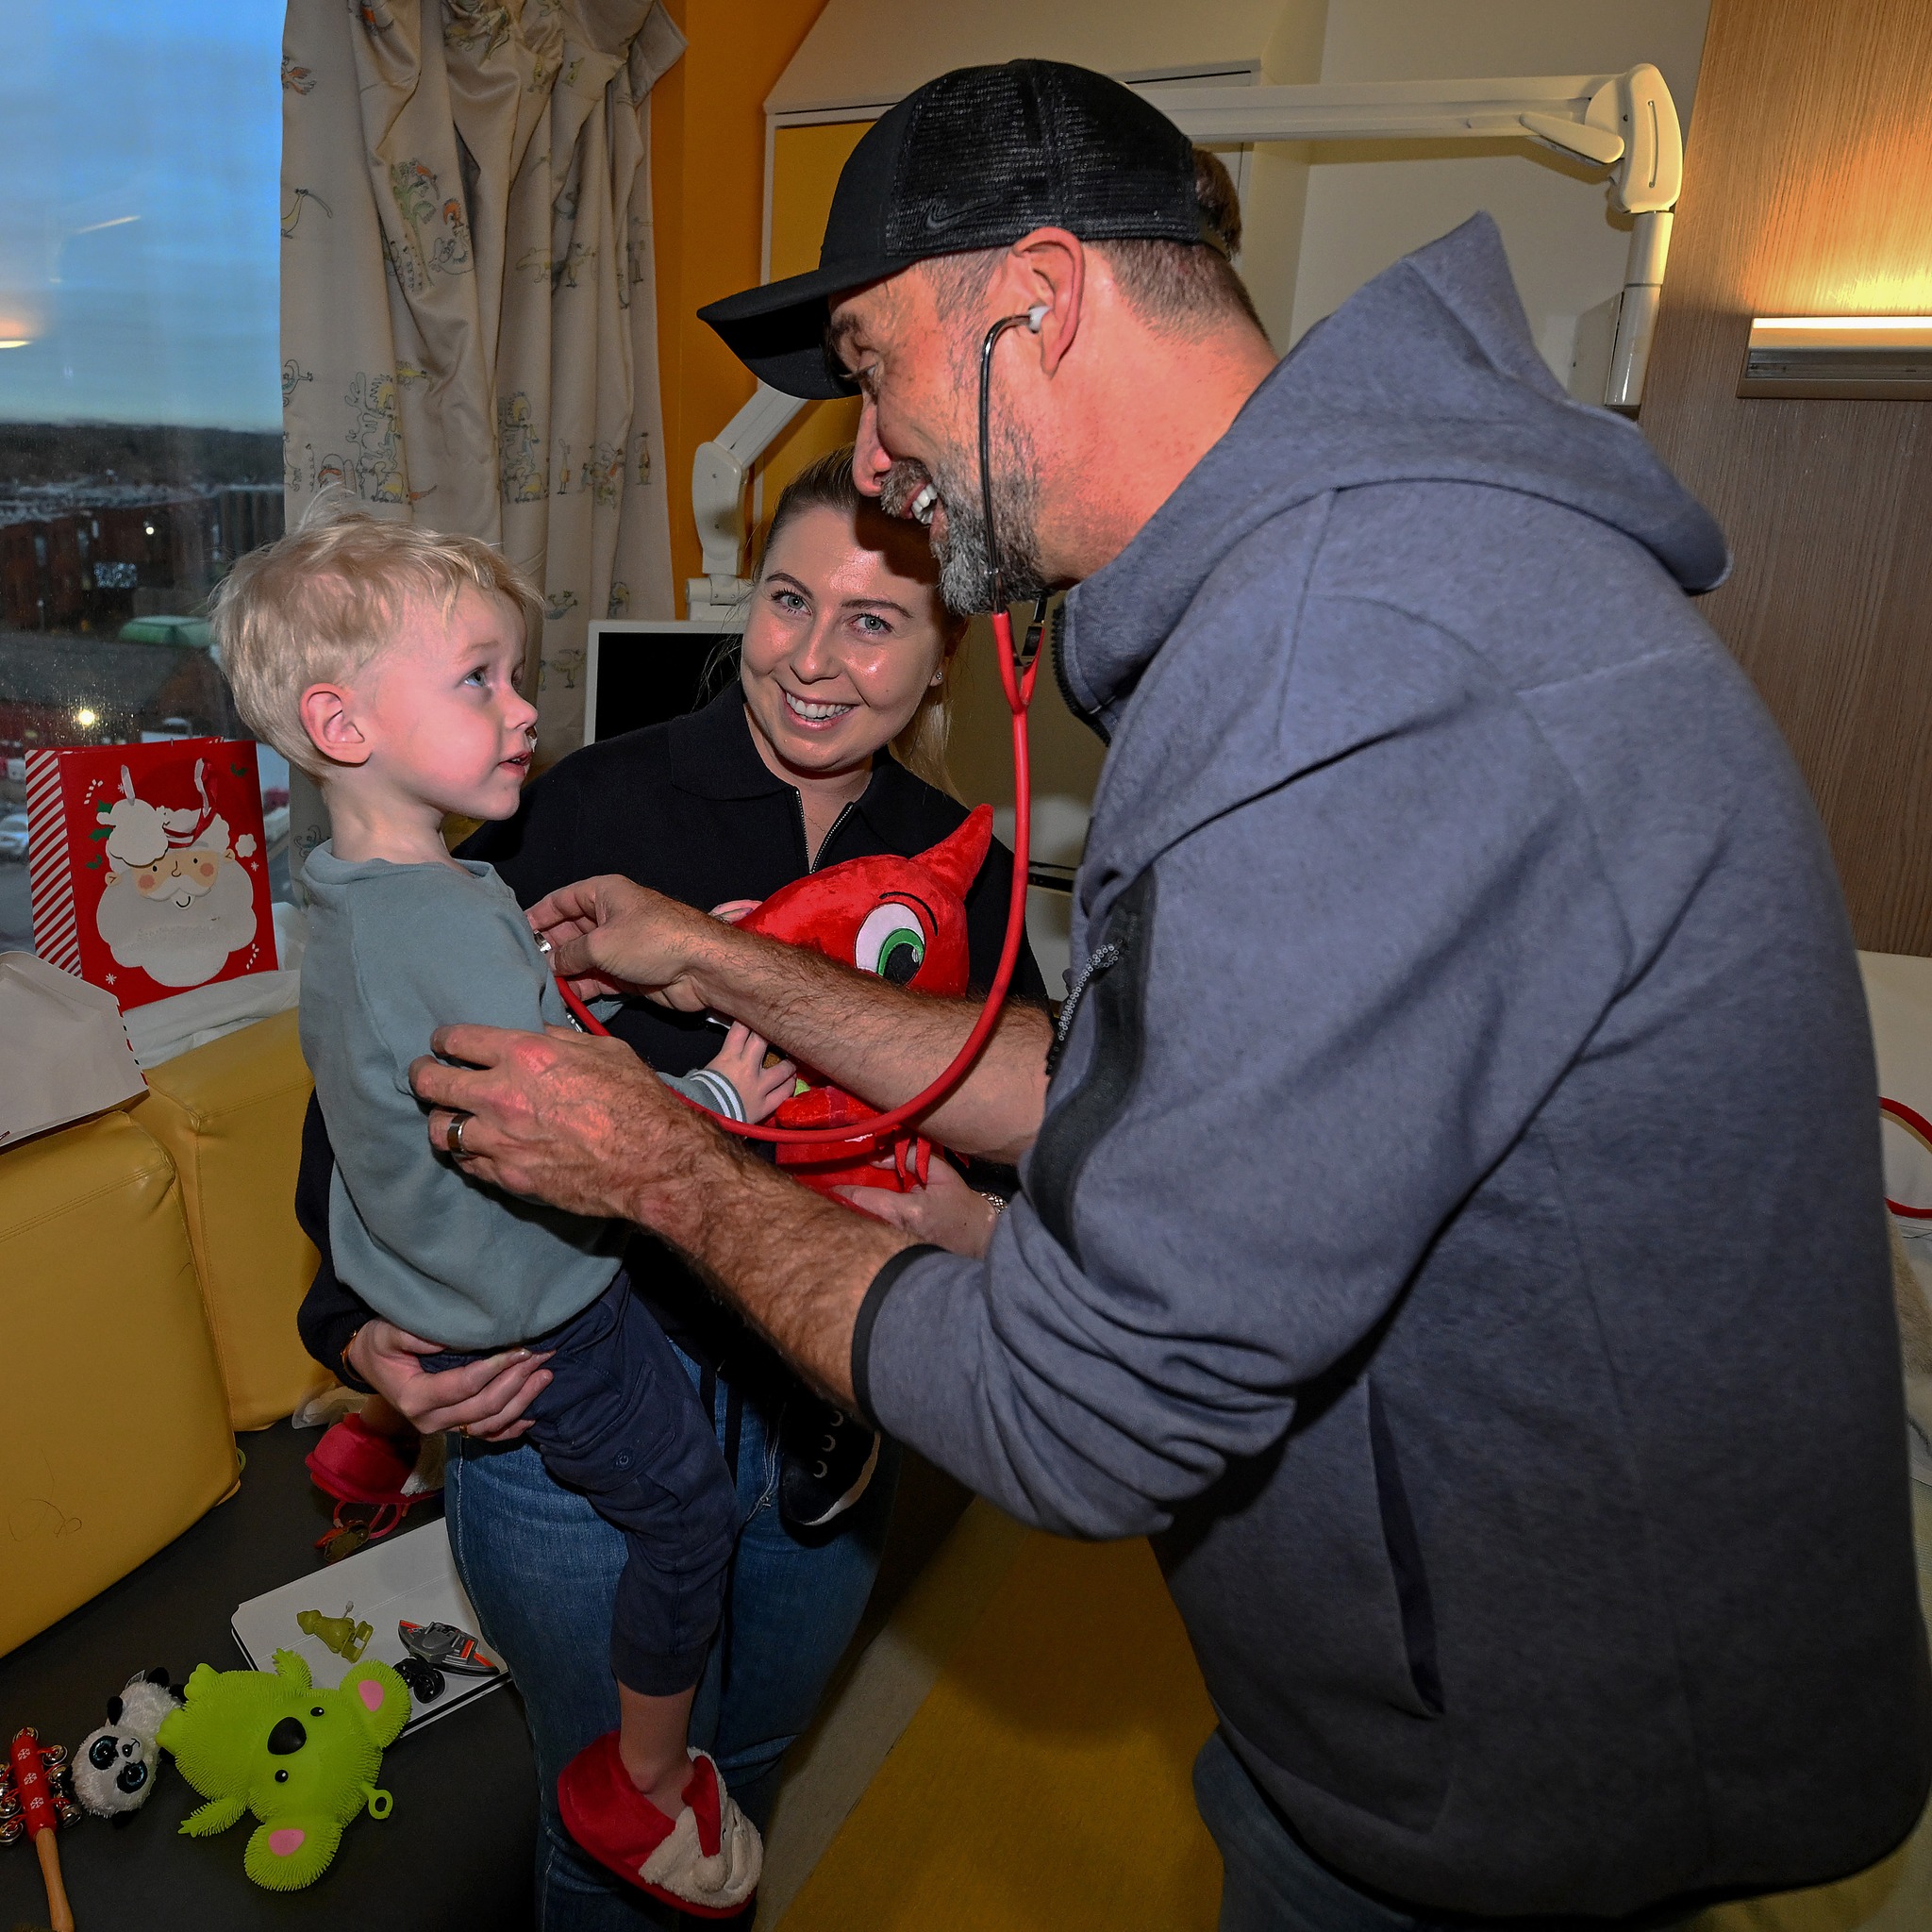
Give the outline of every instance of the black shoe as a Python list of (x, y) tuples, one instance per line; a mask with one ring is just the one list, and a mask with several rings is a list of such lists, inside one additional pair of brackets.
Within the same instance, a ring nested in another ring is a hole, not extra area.
[(821, 1528), (855, 1505), (864, 1493), (877, 1466), (881, 1437), (827, 1402), (796, 1397), (787, 1407), (781, 1425), (781, 1464), (778, 1497), (781, 1519), (791, 1531)]

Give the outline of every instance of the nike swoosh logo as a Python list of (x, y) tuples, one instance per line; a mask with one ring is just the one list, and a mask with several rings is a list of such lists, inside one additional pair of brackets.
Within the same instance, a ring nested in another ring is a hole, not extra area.
[(1004, 196), (993, 196), (958, 208), (948, 208), (937, 203), (928, 203), (924, 213), (924, 226), (928, 232), (938, 232), (959, 225), (974, 218), (1000, 210), (1006, 205)]

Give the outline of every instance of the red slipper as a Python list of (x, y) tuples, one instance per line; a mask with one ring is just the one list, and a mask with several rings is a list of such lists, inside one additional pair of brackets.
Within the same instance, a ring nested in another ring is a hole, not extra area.
[(624, 1769), (614, 1730), (581, 1750), (558, 1774), (558, 1792), (562, 1821), (576, 1844), (613, 1874), (687, 1913), (703, 1918), (729, 1918), (741, 1913), (754, 1895), (761, 1869), (762, 1848), (758, 1834), (727, 1793), (709, 1756), (691, 1751), (692, 1770), (682, 1794), (683, 1807), (675, 1823), (639, 1791)]

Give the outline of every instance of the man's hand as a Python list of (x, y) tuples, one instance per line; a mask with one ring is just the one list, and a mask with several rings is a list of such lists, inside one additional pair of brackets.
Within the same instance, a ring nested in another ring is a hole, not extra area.
[(432, 1104), (428, 1133), (433, 1147), (447, 1150), (449, 1127), (464, 1114), (462, 1158), (467, 1173), (508, 1192), (536, 1198), (584, 1216), (648, 1221), (640, 1208), (640, 1188), (668, 1166), (680, 1169), (691, 1128), (702, 1131), (699, 1117), (624, 1042), (552, 1026), (543, 1034), (461, 1024), (439, 1028), (431, 1040), (436, 1055), (413, 1061), (409, 1079), (419, 1097)]
[(623, 1043), (552, 1028), (544, 1035), (458, 1024), (439, 1029), (431, 1041), (437, 1055), (411, 1063), (411, 1086), (432, 1108), (427, 1130), (433, 1146), (446, 1149), (452, 1123), (462, 1117), (465, 1167), (480, 1180), (578, 1213), (630, 1221), (656, 1232), (677, 1249), (812, 1381), (841, 1404), (852, 1403), (850, 1356), (857, 1311), (878, 1268), (909, 1242), (905, 1235), (812, 1193), (728, 1141), (709, 1115), (684, 1104)]
[(426, 1341), (378, 1318), (358, 1329), (344, 1353), (349, 1366), (422, 1433), (454, 1430), (488, 1441), (508, 1441), (524, 1434), (532, 1424), (522, 1417), (529, 1403), (553, 1377), (543, 1365), (550, 1357), (519, 1347), (461, 1367), (425, 1374), (418, 1357), (441, 1350), (441, 1344)]
[(678, 1010), (700, 1011), (708, 1004), (689, 979), (692, 959), (718, 924), (710, 916), (618, 875), (605, 875), (558, 889), (526, 910), (533, 932), (552, 948), (552, 968), (584, 998), (603, 993), (642, 994)]
[[(714, 917), (617, 877), (599, 877), (554, 891), (528, 910), (531, 927), (553, 947), (553, 967), (582, 992), (641, 992), (659, 1003), (686, 1011), (714, 1009), (741, 1022), (788, 1056), (883, 1111), (925, 1089), (950, 1062), (978, 1018), (978, 1001), (938, 997), (893, 985), (805, 947), (788, 945), (735, 925), (750, 902), (727, 902)], [(1010, 1002), (971, 1071), (950, 1096), (934, 1107), (922, 1124), (927, 1134), (968, 1155), (1015, 1162), (1030, 1144), (1043, 1111), (1051, 1020), (1036, 1008)]]

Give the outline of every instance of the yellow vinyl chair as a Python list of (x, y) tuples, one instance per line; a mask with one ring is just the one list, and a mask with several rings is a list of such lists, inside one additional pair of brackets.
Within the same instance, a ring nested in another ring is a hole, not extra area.
[(236, 1486), (237, 1460), (173, 1165), (165, 1150), (125, 1112), (119, 1111), (0, 1152), (0, 1655), (15, 1647), (145, 1561)]
[(234, 1429), (259, 1430), (287, 1416), (331, 1379), (302, 1349), (294, 1314), (313, 1276), (317, 1255), (295, 1223), (292, 1207), (303, 1119), (312, 1083), (299, 1046), (296, 1013), (291, 1009), (181, 1055), (149, 1073), (149, 1096), (136, 1104), (135, 1117), (169, 1152), (180, 1175), (188, 1228)]

